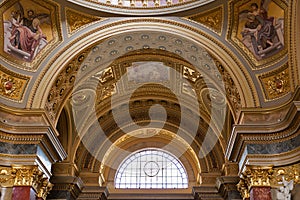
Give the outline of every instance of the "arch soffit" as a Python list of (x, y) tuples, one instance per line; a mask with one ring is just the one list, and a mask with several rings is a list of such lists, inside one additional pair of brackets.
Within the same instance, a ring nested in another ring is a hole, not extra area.
[[(83, 36), (72, 43), (61, 51), (61, 53), (49, 63), (48, 68), (40, 77), (36, 84), (37, 89), (32, 91), (31, 95), (32, 99), (29, 103), (29, 107), (39, 108), (44, 106), (47, 99), (47, 97), (57, 77), (66, 66), (80, 56), (80, 54), (86, 51), (97, 44), (100, 44), (115, 35), (127, 35), (132, 32), (145, 31), (153, 31), (153, 30), (173, 35), (179, 38), (183, 38), (186, 40), (196, 43), (199, 47), (209, 52), (214, 58), (219, 59), (232, 77), (233, 81), (237, 84), (238, 91), (241, 95), (242, 105), (244, 107), (252, 107), (259, 103), (253, 84), (245, 70), (236, 59), (227, 52), (231, 52), (220, 42), (208, 35), (184, 24), (180, 24), (173, 21), (153, 19), (147, 19), (146, 27), (142, 19), (140, 20), (130, 20), (126, 23), (114, 23), (104, 28), (98, 30), (94, 30), (90, 33)], [(234, 66), (233, 70), (228, 66)]]

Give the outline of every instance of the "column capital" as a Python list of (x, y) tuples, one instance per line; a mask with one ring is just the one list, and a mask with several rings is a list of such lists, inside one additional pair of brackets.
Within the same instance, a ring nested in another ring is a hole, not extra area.
[(238, 190), (243, 198), (243, 199), (247, 199), (250, 198), (250, 191), (252, 187), (271, 187), (271, 180), (273, 176), (274, 171), (273, 166), (246, 166), (240, 177), (240, 181), (237, 185)]
[(46, 199), (46, 197), (49, 192), (52, 188), (52, 184), (49, 181), (49, 180), (41, 170), (35, 165), (26, 165), (28, 166), (20, 165), (13, 165), (9, 167), (7, 166), (0, 166), (0, 187), (4, 187), (28, 186), (33, 188), (39, 198)]
[(237, 187), (243, 198), (244, 199), (248, 199), (250, 196), (250, 192), (253, 186), (257, 188), (260, 187), (262, 188), (265, 187), (273, 188), (276, 190), (281, 187), (284, 187), (284, 182), (291, 182), (292, 184), (296, 184), (300, 183), (300, 163), (296, 164), (282, 167), (264, 166), (246, 166), (240, 176), (240, 180)]

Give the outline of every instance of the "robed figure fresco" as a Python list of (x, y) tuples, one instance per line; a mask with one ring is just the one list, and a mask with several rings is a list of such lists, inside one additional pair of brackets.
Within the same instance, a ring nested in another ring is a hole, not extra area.
[(31, 61), (37, 54), (41, 49), (47, 45), (47, 38), (42, 29), (41, 26), (42, 23), (50, 23), (49, 14), (41, 13), (35, 13), (35, 11), (29, 8), (25, 14), (24, 9), (20, 2), (17, 2), (13, 7), (10, 12), (10, 19), (4, 21), (4, 51), (13, 55), (26, 61)]
[(239, 20), (242, 25), (242, 29), (240, 33), (242, 37), (242, 41), (244, 44), (259, 60), (269, 56), (273, 55), (279, 51), (284, 47), (284, 35), (283, 37), (284, 24), (283, 26), (284, 21), (282, 17), (269, 16), (268, 11), (268, 7), (271, 2), (270, 0), (262, 0), (260, 4), (253, 2), (248, 4), (249, 9), (244, 10), (240, 11), (239, 16)]

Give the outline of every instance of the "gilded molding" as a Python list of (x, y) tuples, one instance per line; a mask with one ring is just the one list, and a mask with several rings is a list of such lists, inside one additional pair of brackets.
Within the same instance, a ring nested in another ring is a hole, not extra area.
[(196, 15), (189, 16), (185, 17), (188, 19), (199, 23), (202, 24), (215, 32), (220, 35), (221, 35), (222, 31), (223, 21), (223, 15), (224, 11), (223, 10), (223, 6), (220, 6), (220, 7), (212, 9), (203, 13), (196, 14)]
[(97, 17), (80, 12), (77, 11), (69, 8), (65, 8), (65, 13), (67, 21), (67, 27), (69, 36), (86, 27), (94, 23), (105, 20), (105, 18)]
[[(133, 14), (138, 11), (140, 12), (147, 11), (147, 13), (150, 11), (154, 11), (152, 12), (158, 11), (158, 12), (162, 9), (183, 6), (190, 4), (196, 3), (198, 1), (196, 0), (178, 0), (180, 1), (168, 0), (164, 1), (156, 0), (151, 1), (147, 0), (143, 0), (142, 2), (134, 0), (130, 0), (129, 4), (128, 1), (124, 0), (113, 1), (109, 0), (100, 0), (96, 1), (92, 0), (83, 0), (88, 4), (94, 3), (96, 7), (98, 5), (105, 7), (111, 11), (111, 9), (115, 10), (116, 9), (122, 9), (124, 13), (129, 14)], [(207, 2), (202, 0), (202, 4), (203, 3)]]
[(20, 102), (23, 100), (23, 94), (25, 93), (30, 77), (23, 75), (18, 74), (10, 71), (1, 65), (0, 66), (0, 95), (5, 98), (13, 101)]
[(263, 88), (264, 93), (266, 102), (267, 101), (277, 99), (284, 96), (289, 93), (291, 92), (291, 85), (289, 65), (285, 64), (284, 66), (280, 68), (273, 71), (258, 75), (258, 77)]
[(289, 4), (289, 11), (288, 15), (289, 21), (288, 20), (289, 26), (289, 32), (288, 32), (290, 40), (289, 51), (289, 60), (291, 71), (291, 80), (292, 88), (298, 87), (296, 86), (299, 85), (300, 78), (299, 75), (299, 56), (297, 56), (297, 52), (299, 52), (299, 43), (299, 39), (297, 39), (298, 32), (299, 28), (299, 18), (295, 17), (299, 13), (298, 9), (299, 1), (297, 0), (291, 0)]

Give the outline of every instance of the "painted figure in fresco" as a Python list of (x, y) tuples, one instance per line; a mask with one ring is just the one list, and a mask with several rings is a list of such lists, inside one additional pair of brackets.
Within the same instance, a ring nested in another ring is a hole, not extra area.
[(45, 18), (49, 18), (49, 14), (37, 14), (31, 9), (27, 11), (27, 15), (25, 18), (23, 6), (18, 2), (15, 6), (16, 9), (11, 12), (11, 19), (5, 22), (5, 36), (6, 34), (8, 39), (5, 39), (6, 48), (5, 46), (6, 52), (11, 53), (15, 55), (20, 56), (26, 60), (31, 61), (34, 57), (47, 43), (46, 37), (43, 33), (41, 27), (40, 29), (41, 22), (45, 22)]
[(283, 24), (283, 20), (278, 18), (277, 22), (274, 17), (269, 17), (267, 11), (267, 6), (270, 1), (262, 1), (260, 7), (259, 7), (257, 3), (250, 3), (250, 10), (245, 10), (240, 13), (240, 20), (246, 17), (246, 22), (243, 29), (241, 33), (243, 38), (243, 43), (260, 59), (270, 54), (274, 53), (283, 47), (284, 43), (283, 42)]
[[(30, 59), (33, 59), (32, 58), (37, 47), (37, 46), (42, 38), (46, 39), (46, 37), (44, 36), (40, 27), (40, 21), (37, 17), (33, 17), (34, 12), (30, 10), (29, 13), (31, 13), (28, 18), (24, 18), (18, 21), (17, 21), (13, 19), (12, 22), (13, 27), (12, 29), (11, 36), (10, 41), (11, 39), (11, 43), (14, 47), (30, 54)], [(15, 13), (19, 13), (17, 10)], [(20, 15), (18, 15), (18, 18), (20, 18)]]

